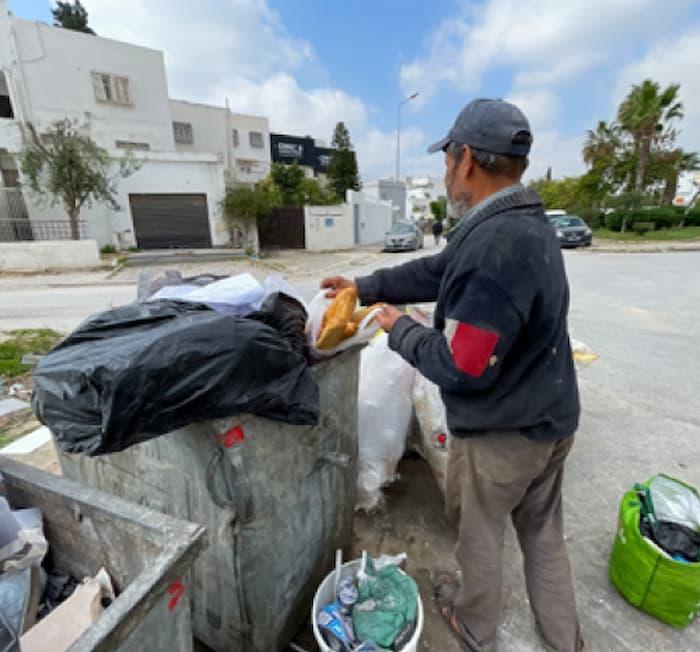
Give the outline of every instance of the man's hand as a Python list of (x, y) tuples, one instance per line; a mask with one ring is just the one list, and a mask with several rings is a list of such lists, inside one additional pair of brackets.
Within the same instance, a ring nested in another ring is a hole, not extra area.
[(392, 306), (384, 305), (379, 311), (376, 316), (377, 321), (386, 332), (390, 332), (393, 328), (396, 322), (400, 317), (405, 316), (405, 314)]
[(335, 298), (340, 291), (349, 288), (354, 288), (356, 287), (354, 282), (341, 276), (337, 276), (333, 277), (329, 277), (322, 280), (320, 285), (321, 289), (329, 289), (325, 296), (328, 298)]

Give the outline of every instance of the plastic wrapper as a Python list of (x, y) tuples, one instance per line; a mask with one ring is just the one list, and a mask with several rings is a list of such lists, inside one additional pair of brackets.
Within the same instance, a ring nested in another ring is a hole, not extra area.
[(360, 378), (358, 398), (358, 430), (359, 448), (358, 471), (358, 495), (357, 508), (370, 511), (378, 506), (382, 499), (381, 487), (395, 479), (397, 465), (404, 452), (412, 414), (411, 392), (416, 374), (414, 368), (388, 347), (388, 335), (384, 333), (375, 338), (361, 354)]
[(19, 572), (33, 565), (39, 565), (47, 552), (48, 544), (43, 533), (43, 520), (40, 510), (34, 508), (12, 511), (5, 497), (0, 497), (0, 575), (6, 573)]
[(649, 484), (649, 492), (655, 516), (658, 521), (667, 521), (677, 523), (695, 531), (700, 531), (700, 499), (695, 491), (681, 482), (664, 475), (656, 475)]
[(40, 421), (49, 427), (63, 452), (93, 455), (114, 452), (197, 421), (248, 413), (294, 424), (316, 425), (319, 413), (319, 389), (300, 349), (305, 310), (292, 300), (272, 295), (255, 319), (216, 313), (203, 305), (163, 301), (127, 305), (96, 316), (86, 321), (38, 364), (34, 372), (35, 391), (32, 404)]
[(311, 350), (316, 358), (329, 357), (356, 345), (369, 342), (379, 330), (379, 326), (375, 319), (376, 310), (369, 311), (359, 323), (353, 335), (342, 340), (338, 345), (328, 349), (317, 349), (316, 343), (322, 330), (324, 317), (333, 300), (327, 298), (325, 290), (318, 293), (312, 300), (308, 307), (307, 338)]
[(358, 601), (353, 610), (353, 623), (357, 639), (363, 641), (372, 641), (385, 648), (393, 648), (398, 636), (408, 641), (415, 626), (418, 606), (418, 589), (415, 581), (396, 566), (389, 565), (380, 570), (375, 569), (370, 558), (364, 576), (358, 575)]

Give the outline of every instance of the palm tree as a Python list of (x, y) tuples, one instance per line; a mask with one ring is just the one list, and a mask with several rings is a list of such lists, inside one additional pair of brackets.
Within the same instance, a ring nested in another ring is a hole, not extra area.
[(663, 195), (663, 203), (670, 204), (676, 195), (679, 176), (684, 172), (695, 171), (700, 170), (700, 154), (693, 152), (687, 152), (680, 148), (677, 148), (672, 150), (663, 152), (659, 155), (659, 162), (661, 169), (661, 176), (664, 184)]
[(593, 167), (601, 163), (607, 166), (614, 158), (620, 143), (620, 127), (614, 123), (608, 124), (606, 121), (602, 120), (598, 122), (595, 130), (587, 130), (587, 134), (582, 154), (585, 163)]
[(630, 134), (633, 140), (636, 159), (636, 164), (634, 190), (641, 193), (644, 188), (645, 173), (650, 157), (652, 142), (662, 136), (664, 130), (672, 121), (683, 117), (683, 104), (678, 100), (679, 84), (671, 84), (662, 91), (659, 83), (646, 79), (639, 85), (633, 85), (632, 89), (620, 106), (618, 112), (618, 119), (622, 128)]

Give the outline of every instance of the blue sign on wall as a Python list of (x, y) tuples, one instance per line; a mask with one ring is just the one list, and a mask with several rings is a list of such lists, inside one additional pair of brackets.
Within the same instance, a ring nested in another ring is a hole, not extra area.
[(334, 218), (330, 217), (326, 217), (324, 221), (324, 223), (325, 227), (330, 228), (334, 226)]

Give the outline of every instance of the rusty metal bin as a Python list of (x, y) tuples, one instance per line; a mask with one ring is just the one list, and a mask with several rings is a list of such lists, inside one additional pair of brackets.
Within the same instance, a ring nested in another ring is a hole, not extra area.
[(336, 548), (350, 545), (357, 475), (357, 395), (360, 346), (313, 367), (320, 390), (321, 423), (316, 427), (294, 426), (248, 415), (234, 418), (194, 424), (120, 452), (95, 458), (61, 453), (59, 460), (65, 475), (91, 486), (206, 527), (211, 544), (194, 565), (193, 626), (195, 637), (218, 652), (272, 652), (283, 649), (307, 617), (315, 589), (332, 565)]
[[(15, 509), (37, 506), (43, 514), (45, 534), (49, 544), (49, 556), (56, 567), (77, 577), (92, 576), (103, 566), (110, 574), (118, 597), (70, 648), (68, 652), (192, 652), (193, 646), (190, 600), (182, 580), (205, 545), (204, 527), (178, 520), (22, 464), (0, 455), (0, 472), (3, 476), (8, 499)], [(47, 652), (52, 647), (47, 640)]]

